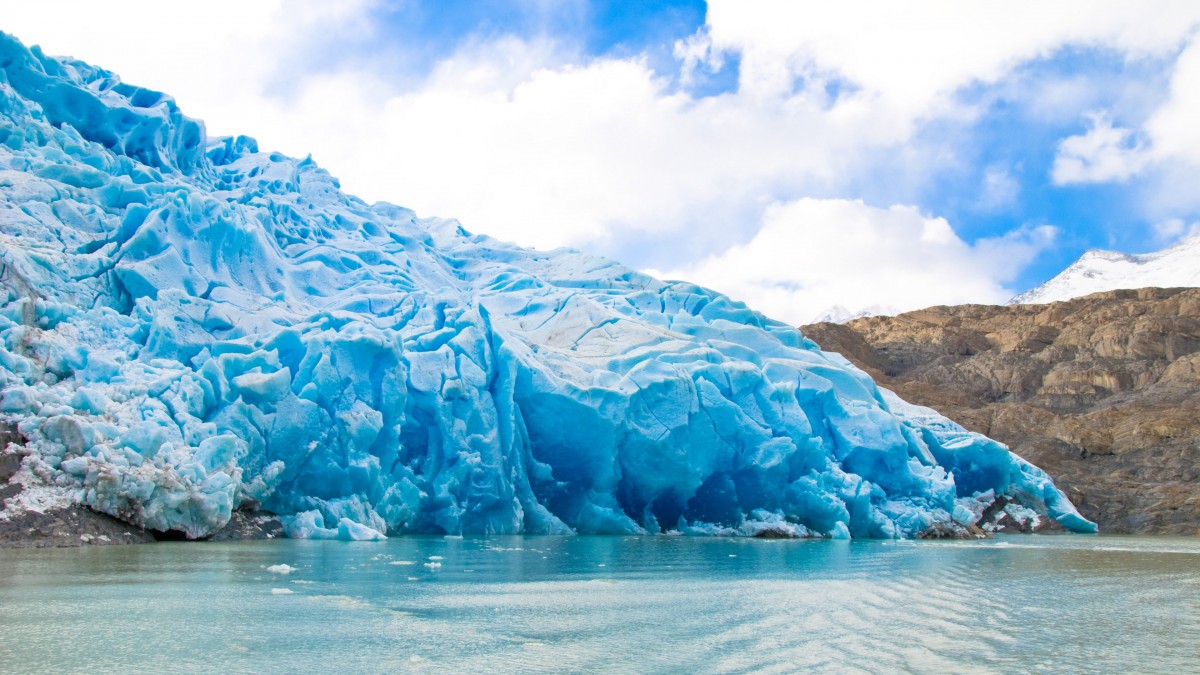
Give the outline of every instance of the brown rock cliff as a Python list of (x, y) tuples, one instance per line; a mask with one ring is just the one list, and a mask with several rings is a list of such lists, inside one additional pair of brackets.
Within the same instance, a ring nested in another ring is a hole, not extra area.
[(828, 351), (840, 352), (883, 385), (911, 402), (934, 408), (969, 429), (992, 436), (1051, 474), (1085, 516), (1097, 522), (1104, 532), (1200, 534), (1200, 289), (1148, 289), (1104, 292), (1064, 302), (1040, 305), (934, 307), (891, 317), (867, 317), (841, 325), (824, 323), (801, 327), (804, 333)]

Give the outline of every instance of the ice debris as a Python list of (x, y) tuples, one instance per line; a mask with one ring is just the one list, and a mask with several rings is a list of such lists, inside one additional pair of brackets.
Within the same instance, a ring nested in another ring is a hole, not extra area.
[(314, 161), (261, 151), (247, 136), (208, 138), (201, 122), (184, 117), (170, 96), (121, 82), (114, 74), (75, 60), (51, 58), (0, 33), (0, 413), (25, 439), (25, 471), (70, 499), (140, 526), (204, 537), (224, 525), (239, 506), (256, 506), (281, 514), (289, 536), (352, 540), (379, 539), (390, 533), (632, 533), (753, 534), (767, 530), (835, 537), (904, 537), (966, 514), (964, 501), (991, 489), (1080, 531), (1094, 530), (1044, 474), (993, 441), (890, 397), (840, 356), (824, 353), (797, 331), (703, 287), (657, 279), (575, 250), (533, 251), (468, 233), (454, 221), (416, 218), (408, 209), (349, 197)]

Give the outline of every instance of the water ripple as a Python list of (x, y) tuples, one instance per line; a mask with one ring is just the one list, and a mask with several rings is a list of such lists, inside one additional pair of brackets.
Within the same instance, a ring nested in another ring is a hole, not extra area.
[[(1181, 538), (1032, 537), (991, 542), (770, 542), (676, 538), (412, 538), (358, 545), (324, 542), (138, 546), (76, 551), (0, 551), (0, 669), (24, 672), (236, 672), (336, 670), (358, 672), (838, 672), (1188, 672), (1194, 670), (1200, 630), (1200, 542)], [(266, 567), (289, 564), (289, 594), (271, 594), (281, 583)], [(434, 555), (443, 566), (435, 570), (393, 562), (430, 560)]]

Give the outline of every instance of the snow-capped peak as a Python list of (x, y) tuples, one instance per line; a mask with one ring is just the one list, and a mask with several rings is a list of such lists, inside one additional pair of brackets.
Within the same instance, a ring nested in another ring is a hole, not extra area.
[(856, 319), (875, 316), (893, 316), (901, 312), (897, 308), (885, 305), (873, 305), (854, 311), (838, 303), (827, 308), (806, 323), (833, 323), (844, 324)]
[(1087, 251), (1075, 262), (1043, 285), (1014, 297), (1009, 304), (1034, 304), (1060, 301), (1108, 290), (1154, 287), (1200, 287), (1200, 232), (1196, 232), (1164, 250), (1146, 254), (1127, 254), (1099, 249)]

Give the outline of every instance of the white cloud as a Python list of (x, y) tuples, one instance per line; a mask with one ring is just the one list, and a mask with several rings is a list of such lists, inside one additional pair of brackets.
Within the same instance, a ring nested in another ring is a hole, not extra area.
[(1055, 184), (1061, 185), (1081, 183), (1124, 181), (1140, 172), (1151, 159), (1146, 143), (1139, 139), (1135, 130), (1113, 126), (1111, 120), (1100, 114), (1090, 114), (1090, 129), (1084, 134), (1067, 137), (1060, 142), (1052, 170), (1052, 178)]
[(1155, 112), (1147, 123), (1146, 128), (1153, 141), (1156, 156), (1163, 159), (1180, 159), (1200, 166), (1200, 121), (1200, 38), (1196, 38), (1178, 58), (1171, 82), (1170, 98)]
[(270, 124), (255, 112), (280, 73), (288, 70), (314, 46), (340, 40), (353, 42), (372, 30), (362, 19), (374, 0), (326, 3), (315, 0), (262, 0), (250, 3), (239, 0), (121, 0), (99, 3), (64, 0), (40, 0), (35, 3), (6, 1), (0, 28), (31, 44), (39, 44), (48, 54), (72, 56), (117, 72), (124, 81), (170, 93), (187, 113), (200, 118), (219, 133), (258, 133)]
[(351, 169), (346, 181), (373, 197), (399, 191), (418, 212), (450, 214), (479, 229), (524, 243), (540, 246), (579, 245), (610, 237), (682, 231), (694, 227), (727, 227), (757, 210), (763, 198), (797, 191), (850, 174), (863, 149), (901, 142), (905, 132), (858, 109), (829, 114), (822, 103), (798, 98), (783, 107), (732, 95), (695, 100), (670, 88), (640, 61), (601, 59), (585, 65), (535, 70), (514, 86), (499, 86), (485, 78), (471, 85), (447, 74), (478, 67), (473, 55), (462, 55), (443, 64), (424, 88), (391, 98), (378, 122), (374, 148), (394, 157), (415, 157), (422, 161)]
[(982, 240), (970, 246), (959, 238), (945, 219), (928, 217), (912, 206), (898, 205), (883, 209), (848, 200), (804, 199), (771, 205), (766, 211), (761, 228), (752, 240), (689, 267), (658, 273), (665, 277), (688, 279), (740, 299), (770, 316), (798, 325), (815, 319), (835, 305), (860, 309), (879, 305), (903, 312), (931, 305), (1007, 301), (1014, 293), (1004, 285), (1054, 239), (1055, 229), (1047, 226), (1017, 231), (1003, 238)]
[(1162, 245), (1168, 245), (1187, 237), (1193, 236), (1200, 233), (1200, 221), (1189, 223), (1178, 217), (1152, 224), (1152, 230), (1158, 243)]
[(1152, 192), (1161, 204), (1164, 200), (1171, 205), (1166, 208), (1179, 208), (1195, 202), (1194, 191), (1180, 185), (1195, 182), (1199, 177), (1195, 170), (1200, 167), (1200, 126), (1195, 123), (1200, 117), (1200, 35), (1194, 35), (1175, 61), (1167, 98), (1139, 128), (1114, 127), (1106, 114), (1090, 113), (1090, 129), (1084, 134), (1069, 137), (1061, 141), (1053, 170), (1053, 180), (1058, 184), (1124, 181), (1153, 169), (1159, 170), (1161, 186)]
[(673, 47), (673, 53), (675, 57), (681, 64), (681, 81), (686, 85), (690, 85), (694, 80), (694, 76), (697, 70), (702, 68), (712, 73), (718, 72), (724, 65), (724, 55), (719, 52), (714, 52), (712, 42), (706, 32), (700, 31), (682, 40), (677, 40)]
[(889, 0), (870, 0), (830, 3), (802, 3), (789, 0), (710, 0), (708, 15), (709, 30), (715, 51), (725, 49), (743, 53), (743, 87), (778, 92), (791, 87), (791, 77), (812, 69), (833, 71), (863, 87), (864, 95), (879, 99), (888, 109), (916, 118), (948, 105), (947, 96), (966, 84), (995, 82), (1021, 62), (1050, 54), (1065, 45), (1105, 46), (1135, 55), (1169, 53), (1190, 35), (1200, 20), (1200, 5), (1166, 0), (1133, 4), (1113, 1), (1065, 0), (1050, 3), (1027, 0), (1001, 3), (965, 0), (950, 2), (896, 2)]
[(986, 210), (1002, 209), (1016, 202), (1020, 192), (1020, 186), (1018, 182), (1006, 167), (993, 165), (988, 167), (984, 173), (979, 206)]

